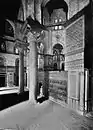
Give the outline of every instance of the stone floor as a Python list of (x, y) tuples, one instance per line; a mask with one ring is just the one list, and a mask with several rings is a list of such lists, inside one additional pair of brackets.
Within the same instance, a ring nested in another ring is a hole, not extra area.
[(80, 115), (74, 111), (58, 104), (50, 100), (48, 100), (44, 102), (43, 103), (34, 105), (33, 103), (32, 105), (30, 101), (28, 101), (24, 102), (9, 108), (4, 110), (0, 112), (0, 126), (1, 130), (5, 129), (8, 130), (8, 128), (10, 128), (14, 130), (93, 130), (93, 119), (88, 117), (85, 117)]

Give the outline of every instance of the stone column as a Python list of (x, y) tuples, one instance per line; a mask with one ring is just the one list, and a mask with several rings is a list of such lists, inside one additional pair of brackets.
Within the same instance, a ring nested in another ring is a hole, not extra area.
[(58, 64), (57, 69), (60, 70), (60, 54), (58, 54), (58, 61), (57, 59)]
[(29, 77), (30, 75), (29, 79), (30, 77), (29, 82), (30, 80), (29, 87), (29, 100), (32, 102), (30, 103), (36, 104), (36, 94), (37, 80), (37, 59), (38, 61), (37, 56), (37, 50), (36, 43), (33, 41), (31, 41), (30, 46), (29, 59)]
[(85, 69), (85, 111), (89, 110), (88, 109), (88, 102), (89, 90), (89, 73), (88, 69)]
[(35, 12), (35, 17), (39, 22), (40, 24), (41, 22), (41, 5), (40, 0), (35, 0), (35, 10), (34, 8)]
[[(44, 95), (46, 98), (47, 100), (49, 96), (48, 90), (49, 88), (49, 71), (44, 71)], [(48, 32), (45, 32), (44, 45), (44, 54), (47, 54), (48, 48)], [(47, 66), (48, 60), (47, 62), (47, 57), (45, 55), (44, 60), (44, 66)]]
[(84, 105), (84, 72), (81, 72), (80, 75), (80, 108), (79, 108), (81, 112), (82, 116), (84, 113), (84, 108), (85, 110)]
[(21, 47), (19, 50), (19, 92), (22, 93), (24, 92), (24, 51)]

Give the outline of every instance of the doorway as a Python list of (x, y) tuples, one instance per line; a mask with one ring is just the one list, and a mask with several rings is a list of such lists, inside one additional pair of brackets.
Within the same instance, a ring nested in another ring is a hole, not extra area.
[(0, 88), (3, 87), (5, 87), (5, 75), (0, 75)]
[(15, 86), (19, 86), (19, 58), (17, 58), (15, 62), (15, 69), (14, 78), (14, 82)]

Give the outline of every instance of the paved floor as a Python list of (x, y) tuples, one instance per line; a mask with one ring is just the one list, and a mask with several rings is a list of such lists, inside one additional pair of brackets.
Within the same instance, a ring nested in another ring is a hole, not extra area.
[(17, 130), (93, 130), (93, 120), (91, 119), (89, 119), (79, 115), (75, 112), (56, 103), (52, 101), (49, 100), (44, 102), (43, 103), (34, 105), (29, 101), (24, 102), (9, 108), (0, 112), (0, 126), (1, 130), (3, 130), (3, 128), (11, 128)]

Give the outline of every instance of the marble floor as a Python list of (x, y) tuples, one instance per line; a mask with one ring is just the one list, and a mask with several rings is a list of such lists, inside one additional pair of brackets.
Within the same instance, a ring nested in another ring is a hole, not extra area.
[(93, 120), (86, 117), (80, 115), (74, 111), (58, 104), (50, 100), (47, 100), (40, 104), (33, 104), (29, 101), (26, 101), (17, 105), (11, 107), (0, 112), (0, 130), (6, 129), (6, 130), (10, 129), (15, 130), (93, 130)]

